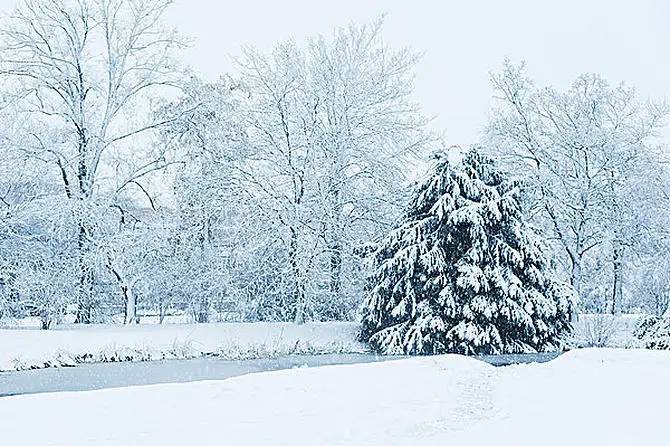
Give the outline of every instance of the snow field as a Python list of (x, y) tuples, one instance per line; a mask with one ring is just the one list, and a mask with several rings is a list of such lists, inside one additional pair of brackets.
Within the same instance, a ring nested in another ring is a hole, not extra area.
[(85, 392), (30, 395), (0, 399), (0, 429), (7, 444), (38, 445), (180, 445), (233, 444), (256, 445), (437, 445), (452, 444), (485, 445), (497, 444), (522, 445), (665, 445), (670, 434), (667, 412), (670, 390), (667, 384), (670, 356), (667, 352), (634, 350), (587, 349), (570, 352), (550, 363), (496, 368), (473, 359), (454, 355), (423, 357), (379, 363), (288, 370), (251, 375), (220, 381), (160, 385)]

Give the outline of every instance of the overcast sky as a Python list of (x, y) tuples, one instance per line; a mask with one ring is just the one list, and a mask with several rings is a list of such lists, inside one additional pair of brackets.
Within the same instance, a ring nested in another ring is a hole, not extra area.
[[(211, 78), (232, 70), (231, 56), (238, 55), (241, 45), (249, 44), (267, 51), (277, 42), (292, 38), (299, 41), (313, 35), (331, 33), (334, 27), (355, 22), (369, 22), (387, 12), (383, 36), (390, 45), (411, 47), (426, 54), (417, 68), (416, 97), (428, 115), (435, 116), (434, 127), (445, 130), (449, 144), (467, 144), (475, 141), (486, 119), (492, 95), (488, 77), (491, 70), (497, 70), (505, 57), (526, 61), (531, 75), (539, 83), (564, 87), (579, 74), (585, 72), (599, 72), (613, 83), (622, 81), (635, 86), (643, 96), (665, 97), (670, 95), (670, 2), (659, 0), (636, 1), (576, 0), (546, 1), (517, 0), (463, 1), (341, 0), (337, 1), (291, 0), (272, 1), (250, 0), (219, 1), (209, 0), (177, 0), (167, 19), (193, 40), (194, 45), (185, 54), (187, 64)], [(0, 0), (1, 9), (10, 11), (16, 0)]]

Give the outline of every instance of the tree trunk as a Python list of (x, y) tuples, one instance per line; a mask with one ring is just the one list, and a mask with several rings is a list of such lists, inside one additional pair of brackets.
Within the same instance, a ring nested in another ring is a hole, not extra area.
[(342, 268), (342, 255), (340, 242), (330, 247), (330, 282), (329, 286), (331, 298), (337, 302), (341, 302), (342, 298), (342, 286), (341, 282)]
[(291, 237), (289, 245), (289, 261), (293, 275), (294, 287), (295, 316), (293, 321), (297, 324), (301, 324), (305, 322), (305, 308), (306, 304), (305, 297), (305, 290), (301, 275), (298, 259), (298, 238), (296, 228), (290, 227)]
[[(75, 323), (90, 324), (92, 320), (92, 309), (93, 273), (86, 258), (89, 248), (90, 229), (83, 220), (89, 215), (82, 215), (82, 212), (87, 212), (88, 208), (83, 204), (91, 198), (91, 188), (89, 182), (89, 172), (87, 164), (87, 156), (89, 152), (88, 142), (83, 127), (79, 132), (77, 176), (77, 183), (79, 187), (77, 198), (81, 207), (79, 210), (78, 233), (77, 243), (79, 258), (79, 284), (77, 308), (77, 312)], [(78, 105), (82, 106), (83, 102)]]
[(41, 322), (41, 329), (43, 330), (47, 330), (50, 328), (51, 324), (51, 319), (48, 313), (49, 312), (43, 312), (43, 313), (40, 318)]
[(80, 250), (79, 257), (79, 278), (77, 302), (77, 311), (74, 323), (77, 324), (90, 324), (92, 321), (92, 310), (93, 304), (92, 300), (93, 288), (93, 273), (86, 264), (84, 259), (85, 253)]
[[(329, 288), (331, 301), (337, 303), (336, 307), (340, 310), (342, 299), (342, 231), (342, 216), (343, 212), (341, 200), (341, 193), (340, 189), (344, 182), (342, 164), (338, 156), (333, 166), (333, 173), (331, 176), (329, 190), (329, 197), (332, 215), (329, 228), (330, 236), (329, 250), (330, 254), (330, 261)], [(340, 155), (340, 150), (337, 141), (334, 146), (339, 148), (335, 152), (336, 155)]]
[(124, 286), (124, 292), (126, 295), (126, 311), (125, 324), (135, 324), (139, 323), (139, 319), (137, 315), (136, 306), (136, 295), (130, 286)]
[(301, 284), (297, 284), (297, 287), (295, 291), (296, 297), (296, 310), (295, 314), (294, 323), (299, 324), (305, 324), (305, 306), (306, 308), (305, 299), (305, 292), (304, 288)]
[(162, 302), (160, 302), (158, 307), (159, 315), (159, 325), (162, 325), (164, 321), (165, 315), (165, 307)]
[(619, 242), (615, 242), (613, 249), (613, 257), (612, 261), (613, 267), (613, 284), (611, 296), (606, 308), (606, 312), (613, 314), (616, 314), (620, 309), (622, 301), (622, 277), (623, 273), (622, 268), (622, 264), (623, 248)]
[(194, 314), (196, 323), (209, 323), (209, 309), (210, 309), (208, 297), (202, 293), (197, 299), (197, 306), (195, 309)]
[(581, 257), (575, 257), (572, 261), (571, 281), (571, 285), (572, 285), (576, 292), (578, 297), (581, 297), (581, 292), (582, 270), (582, 261)]

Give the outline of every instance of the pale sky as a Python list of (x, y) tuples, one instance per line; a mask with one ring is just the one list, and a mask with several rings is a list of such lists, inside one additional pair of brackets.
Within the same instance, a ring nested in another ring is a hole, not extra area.
[[(217, 1), (209, 0), (176, 0), (167, 20), (193, 40), (193, 47), (185, 52), (185, 60), (195, 70), (212, 79), (235, 68), (230, 56), (239, 55), (241, 46), (247, 44), (269, 51), (275, 43), (291, 38), (299, 41), (318, 34), (330, 34), (335, 26), (372, 21), (387, 12), (383, 36), (393, 46), (409, 46), (425, 55), (417, 68), (416, 97), (428, 115), (435, 117), (434, 128), (445, 131), (448, 144), (467, 144), (476, 141), (485, 122), (491, 102), (490, 71), (499, 69), (504, 58), (508, 57), (515, 61), (525, 60), (531, 76), (540, 84), (564, 87), (580, 73), (599, 72), (612, 83), (623, 81), (636, 87), (643, 97), (670, 97), (670, 2), (659, 0), (626, 1), (584, 0), (541, 1), (537, 0), (473, 1), (458, 0), (432, 1), (371, 0), (367, 1), (256, 0)], [(16, 0), (0, 0), (0, 10), (10, 11)]]

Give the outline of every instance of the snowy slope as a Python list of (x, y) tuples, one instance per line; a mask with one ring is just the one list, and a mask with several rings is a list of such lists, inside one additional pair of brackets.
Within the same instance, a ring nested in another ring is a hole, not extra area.
[(72, 327), (49, 331), (37, 330), (0, 329), (0, 370), (15, 370), (73, 364), (79, 362), (94, 362), (198, 357), (204, 354), (215, 354), (231, 359), (264, 357), (293, 353), (358, 352), (365, 348), (356, 341), (358, 329), (357, 323), (311, 323), (300, 325), (289, 323), (238, 323), (129, 326), (105, 325), (82, 327)]
[(0, 399), (0, 430), (3, 444), (42, 445), (196, 445), (219, 444), (270, 445), (412, 445), (468, 444), (543, 445), (666, 445), (670, 434), (667, 412), (670, 390), (667, 381), (670, 353), (638, 350), (591, 350), (571, 351), (552, 363), (496, 368), (472, 359), (453, 355), (409, 359), (383, 363), (298, 369), (252, 375), (221, 381), (161, 385), (87, 392), (32, 395)]

